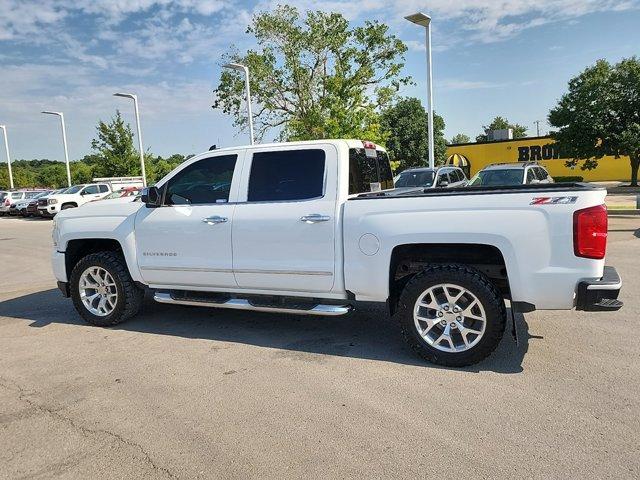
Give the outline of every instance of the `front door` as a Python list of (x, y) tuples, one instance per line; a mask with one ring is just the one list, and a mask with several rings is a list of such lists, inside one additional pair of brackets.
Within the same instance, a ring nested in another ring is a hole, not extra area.
[(246, 163), (233, 225), (234, 272), (238, 285), (243, 288), (285, 291), (328, 292), (333, 288), (335, 271), (335, 260), (337, 177), (337, 149), (333, 146), (271, 147), (267, 150), (255, 149)]
[(234, 207), (234, 186), (240, 174), (234, 176), (234, 171), (240, 171), (241, 153), (203, 157), (185, 166), (159, 188), (163, 193), (163, 205), (156, 208), (142, 207), (136, 217), (136, 247), (138, 263), (144, 281), (152, 286), (181, 287), (233, 288), (237, 287), (232, 269), (232, 252), (231, 237)]

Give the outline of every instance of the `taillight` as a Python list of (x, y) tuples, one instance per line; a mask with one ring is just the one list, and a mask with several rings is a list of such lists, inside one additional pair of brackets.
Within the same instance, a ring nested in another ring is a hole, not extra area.
[(601, 259), (605, 258), (608, 226), (607, 209), (605, 205), (599, 205), (574, 212), (573, 232), (574, 236), (574, 254), (579, 257), (595, 259)]

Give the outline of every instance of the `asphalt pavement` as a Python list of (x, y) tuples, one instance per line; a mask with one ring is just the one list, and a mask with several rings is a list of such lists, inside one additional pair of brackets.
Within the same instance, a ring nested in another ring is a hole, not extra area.
[(159, 305), (147, 298), (142, 315), (113, 329), (88, 327), (56, 289), (49, 262), (51, 221), (0, 218), (0, 478), (136, 478), (395, 478), (640, 478), (640, 217), (611, 217), (608, 262), (622, 274), (624, 308), (616, 313), (534, 312), (518, 319), (519, 346), (507, 331), (495, 355), (476, 366), (456, 371), (423, 363), (403, 344), (397, 328), (382, 308), (365, 308), (345, 317), (327, 318), (240, 312)]

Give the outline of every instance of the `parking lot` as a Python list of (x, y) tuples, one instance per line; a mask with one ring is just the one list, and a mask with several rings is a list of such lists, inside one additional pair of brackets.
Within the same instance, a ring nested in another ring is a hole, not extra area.
[(455, 371), (425, 364), (411, 353), (384, 309), (366, 308), (346, 317), (321, 318), (164, 306), (147, 299), (142, 315), (112, 330), (87, 326), (57, 290), (49, 264), (51, 221), (0, 217), (0, 478), (427, 478), (639, 478), (640, 467), (640, 218), (611, 217), (608, 260), (623, 276), (622, 299), (626, 306), (617, 313), (534, 312), (519, 320), (519, 346), (507, 331), (495, 355), (473, 367)]

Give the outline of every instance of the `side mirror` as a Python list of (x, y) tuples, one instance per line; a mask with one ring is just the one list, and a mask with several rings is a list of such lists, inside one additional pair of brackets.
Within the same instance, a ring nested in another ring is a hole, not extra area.
[(84, 191), (84, 190), (80, 192), (80, 195), (83, 196), (87, 194), (86, 191)]
[(446, 187), (450, 184), (449, 183), (446, 179), (442, 179), (438, 184), (439, 187)]
[(154, 186), (143, 189), (141, 196), (141, 201), (149, 208), (155, 208), (161, 206), (162, 200), (160, 190)]

